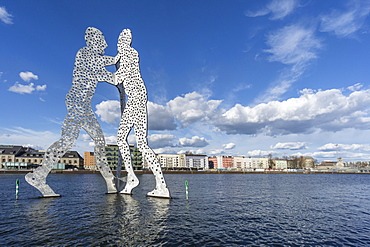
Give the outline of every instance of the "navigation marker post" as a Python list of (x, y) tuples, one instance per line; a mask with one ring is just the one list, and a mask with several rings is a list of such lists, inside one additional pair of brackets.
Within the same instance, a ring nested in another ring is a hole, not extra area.
[(185, 183), (186, 191), (186, 200), (188, 200), (188, 182), (186, 179)]
[(19, 188), (19, 179), (16, 179), (16, 200), (18, 200)]

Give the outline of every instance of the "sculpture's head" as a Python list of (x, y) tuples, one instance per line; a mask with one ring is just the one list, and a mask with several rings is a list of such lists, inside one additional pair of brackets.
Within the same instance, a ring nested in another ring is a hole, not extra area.
[(85, 35), (85, 39), (87, 46), (97, 51), (99, 54), (103, 55), (104, 53), (104, 51), (107, 46), (107, 44), (104, 37), (102, 32), (98, 29), (93, 27), (88, 27), (86, 30)]
[(126, 45), (130, 46), (132, 42), (132, 37), (131, 30), (129, 29), (124, 29), (120, 34), (118, 39), (118, 43), (117, 44), (119, 50), (121, 46), (125, 46)]

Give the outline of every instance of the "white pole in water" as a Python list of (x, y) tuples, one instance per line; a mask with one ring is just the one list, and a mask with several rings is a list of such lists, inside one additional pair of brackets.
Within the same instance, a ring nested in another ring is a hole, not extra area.
[(18, 200), (19, 188), (19, 179), (16, 179), (16, 200)]
[(185, 183), (186, 191), (186, 200), (188, 200), (188, 182), (186, 179)]

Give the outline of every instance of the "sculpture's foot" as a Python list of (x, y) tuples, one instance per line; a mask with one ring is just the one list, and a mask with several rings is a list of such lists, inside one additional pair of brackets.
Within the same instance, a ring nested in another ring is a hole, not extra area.
[(27, 182), (28, 183), (40, 191), (42, 195), (41, 197), (60, 197), (60, 195), (55, 193), (50, 187), (50, 186), (46, 184), (46, 177), (40, 176), (35, 176), (35, 174), (33, 173), (28, 173), (27, 175), (26, 173), (25, 179)]
[(115, 181), (115, 177), (111, 177), (113, 178), (105, 178), (105, 179), (107, 186), (107, 192), (108, 190), (107, 194), (111, 194), (116, 193), (118, 192), (116, 186)]
[(126, 179), (127, 177), (120, 178), (116, 177), (115, 176), (114, 181), (116, 188), (117, 192), (118, 192), (122, 191), (126, 183)]
[(137, 175), (131, 175), (129, 174), (127, 178), (126, 186), (125, 187), (120, 193), (123, 194), (132, 194), (132, 190), (139, 185), (139, 181), (137, 177), (135, 176)]
[(48, 198), (57, 197), (61, 197), (61, 195), (59, 194), (54, 194), (56, 193), (52, 194), (49, 194), (37, 197), (40, 198)]
[(164, 187), (166, 188), (156, 189), (154, 189), (154, 190), (146, 194), (148, 195), (145, 196), (150, 197), (154, 197), (167, 199), (171, 199), (170, 193), (168, 189), (168, 188)]

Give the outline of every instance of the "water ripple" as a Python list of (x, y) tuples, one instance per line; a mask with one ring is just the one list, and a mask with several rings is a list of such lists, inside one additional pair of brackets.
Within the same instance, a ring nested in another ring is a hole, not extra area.
[[(152, 175), (139, 175), (141, 183), (132, 196), (115, 194), (105, 195), (104, 180), (97, 174), (66, 175), (60, 174), (51, 174), (48, 181), (56, 191), (62, 194), (62, 198), (36, 199), (38, 195), (19, 175), (6, 175), (0, 174), (0, 183), (3, 189), (0, 193), (1, 212), (0, 219), (0, 246), (189, 246), (370, 246), (370, 184), (366, 175), (304, 174), (193, 174), (166, 174), (166, 180), (174, 198), (170, 200), (148, 198), (144, 195), (154, 188), (154, 180)], [(21, 179), (20, 196), (19, 201), (14, 201), (14, 182), (16, 178)], [(184, 180), (189, 180), (189, 200), (185, 200)]]

